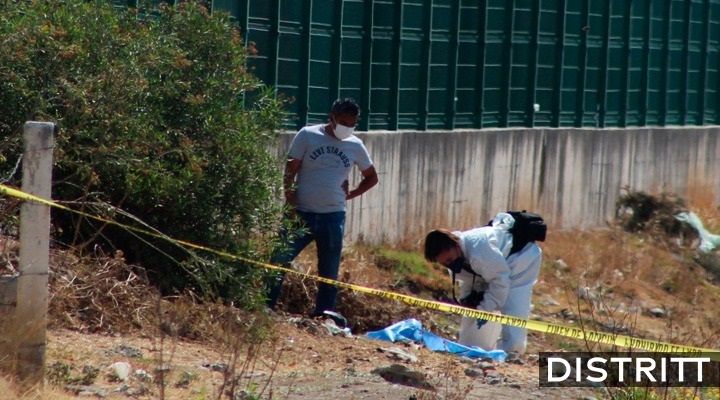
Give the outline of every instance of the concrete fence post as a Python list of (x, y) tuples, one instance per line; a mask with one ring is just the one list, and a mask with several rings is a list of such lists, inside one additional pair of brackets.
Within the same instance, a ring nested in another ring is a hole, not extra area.
[[(44, 374), (48, 296), (49, 248), (50, 206), (26, 201), (21, 205), (19, 276), (17, 280), (17, 302), (15, 314), (16, 342), (16, 373), (21, 384), (27, 387), (43, 385)], [(54, 124), (45, 122), (37, 122), (29, 121), (24, 126), (24, 145), (22, 191), (47, 199), (51, 199), (52, 159), (54, 143)]]

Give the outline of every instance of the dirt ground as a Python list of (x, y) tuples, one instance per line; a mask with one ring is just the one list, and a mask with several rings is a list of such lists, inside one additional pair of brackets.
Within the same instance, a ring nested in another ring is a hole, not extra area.
[[(485, 362), (481, 364), (452, 355), (431, 352), (426, 349), (372, 340), (356, 334), (352, 337), (332, 336), (316, 320), (303, 323), (278, 322), (277, 329), (281, 333), (275, 349), (262, 349), (254, 366), (236, 374), (241, 377), (236, 393), (246, 391), (276, 399), (313, 399), (317, 400), (362, 399), (408, 400), (415, 399), (484, 399), (488, 398), (514, 400), (521, 398), (568, 399), (603, 398), (597, 390), (579, 389), (538, 388), (538, 365), (532, 358), (523, 360), (523, 364)], [(160, 398), (161, 391), (156, 383), (162, 354), (163, 364), (169, 368), (165, 376), (166, 386), (162, 395), (168, 399), (216, 399), (222, 390), (225, 374), (220, 366), (232, 364), (231, 355), (206, 344), (166, 339), (161, 353), (159, 338), (82, 334), (65, 329), (49, 332), (47, 360), (49, 367), (58, 362), (71, 365), (76, 376), (86, 364), (101, 370), (92, 387), (105, 391), (104, 398)], [(407, 383), (388, 382), (372, 370), (398, 364), (425, 375), (427, 384), (432, 386), (433, 390), (423, 390)], [(127, 382), (114, 381), (110, 366), (116, 362), (128, 362), (133, 372)], [(398, 361), (378, 348), (400, 348), (416, 356), (417, 362)], [(153, 376), (151, 381), (143, 382), (136, 370), (143, 370)], [(195, 376), (187, 386), (181, 384), (182, 376)], [(277, 320), (298, 319), (290, 316), (278, 315)], [(131, 355), (121, 349), (137, 350)], [(76, 395), (91, 395), (77, 390)], [(467, 376), (473, 372), (480, 375), (475, 377)], [(238, 399), (253, 399), (236, 395)]]

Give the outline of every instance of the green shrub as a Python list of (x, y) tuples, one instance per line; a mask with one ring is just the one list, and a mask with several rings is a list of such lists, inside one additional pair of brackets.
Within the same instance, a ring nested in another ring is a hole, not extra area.
[[(120, 207), (168, 235), (254, 257), (264, 252), (278, 214), (277, 190), (280, 182), (280, 168), (270, 152), (276, 141), (276, 132), (281, 123), (281, 102), (245, 69), (246, 54), (239, 32), (225, 14), (209, 13), (200, 5), (189, 1), (174, 7), (164, 6), (151, 10), (115, 8), (104, 2), (38, 0), (0, 3), (0, 155), (0, 171), (10, 171), (21, 151), (21, 128), (26, 120), (51, 120), (59, 126), (55, 153), (53, 199), (84, 202), (87, 211), (98, 212), (102, 207), (88, 208), (87, 202), (103, 202)], [(61, 241), (76, 246), (101, 243), (102, 247), (122, 249), (129, 260), (143, 263), (164, 292), (181, 290), (189, 285), (201, 287), (213, 293), (237, 299), (251, 295), (260, 279), (257, 269), (211, 258), (201, 260), (160, 240), (139, 239), (125, 231), (55, 210), (52, 217)], [(106, 211), (106, 216), (121, 218), (113, 212)]]

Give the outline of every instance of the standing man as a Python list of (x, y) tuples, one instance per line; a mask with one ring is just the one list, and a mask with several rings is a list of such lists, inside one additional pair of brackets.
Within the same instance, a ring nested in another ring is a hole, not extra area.
[[(431, 262), (436, 262), (446, 267), (459, 283), (460, 291), (460, 304), (489, 312), (497, 312), (522, 318), (528, 318), (531, 306), (532, 289), (537, 280), (541, 264), (542, 250), (532, 241), (513, 249), (513, 235), (509, 232), (516, 220), (507, 213), (500, 213), (495, 216), (490, 225), (462, 232), (451, 232), (443, 229), (433, 230), (425, 238), (425, 258)], [(485, 350), (491, 350), (497, 347), (508, 352), (524, 353), (526, 349), (526, 329), (491, 323), (484, 320), (462, 317), (458, 341), (464, 345), (480, 347)], [(468, 299), (475, 299), (474, 304), (468, 304)]]
[[(337, 280), (343, 242), (346, 201), (362, 195), (378, 183), (377, 174), (367, 150), (362, 141), (353, 135), (360, 113), (360, 108), (353, 99), (337, 99), (332, 105), (327, 123), (304, 127), (296, 134), (289, 149), (284, 178), (285, 197), (289, 206), (294, 209), (306, 228), (302, 234), (289, 242), (287, 251), (276, 253), (270, 263), (287, 265), (312, 241), (316, 241), (319, 276)], [(334, 310), (337, 292), (336, 286), (319, 283), (315, 310), (312, 316), (322, 315), (323, 311)], [(271, 285), (268, 297), (268, 307), (274, 308), (281, 292), (283, 273)], [(348, 190), (348, 177), (354, 165), (358, 166), (363, 178), (355, 189)]]

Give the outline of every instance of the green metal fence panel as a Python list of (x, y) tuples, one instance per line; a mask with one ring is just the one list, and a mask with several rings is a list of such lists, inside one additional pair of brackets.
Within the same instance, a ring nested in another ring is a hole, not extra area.
[(356, 97), (363, 109), (359, 129), (448, 129), (526, 126), (591, 126), (593, 127), (720, 124), (720, 0), (276, 0), (216, 0), (211, 3), (213, 12), (228, 12), (238, 21), (247, 44), (257, 50), (248, 63), (254, 73), (277, 90), (278, 94), (288, 98), (289, 128), (326, 120), (329, 105), (336, 97)]
[(451, 79), (455, 82), (455, 94), (452, 98), (452, 104), (454, 116), (450, 122), (454, 123), (454, 128), (473, 128), (477, 125), (476, 111), (478, 107), (478, 98), (477, 94), (482, 92), (477, 83), (478, 75), (478, 65), (482, 66), (482, 62), (478, 63), (480, 24), (485, 22), (480, 20), (481, 11), (476, 1), (460, 1), (455, 3), (455, 7), (450, 11), (455, 24), (453, 44), (456, 54), (452, 56), (456, 63), (455, 74)]
[(706, 57), (705, 66), (706, 72), (705, 77), (703, 111), (703, 123), (709, 123), (720, 124), (720, 4), (708, 1), (709, 5), (709, 11), (705, 20), (709, 22), (707, 40), (705, 44), (706, 50)]
[(625, 93), (621, 109), (623, 114), (618, 126), (633, 126), (644, 125), (644, 116), (647, 92), (646, 90), (648, 59), (646, 55), (649, 43), (650, 22), (649, 13), (651, 0), (627, 2), (626, 14), (626, 31), (628, 35), (625, 39), (625, 59), (624, 78), (621, 83), (625, 85)]
[(372, 36), (373, 46), (371, 54), (370, 72), (371, 76), (370, 101), (368, 105), (373, 112), (367, 117), (372, 128), (387, 129), (398, 120), (396, 115), (391, 115), (393, 110), (397, 110), (397, 87), (398, 83), (395, 79), (398, 75), (396, 71), (399, 66), (397, 58), (400, 51), (401, 39), (397, 37), (400, 26), (395, 27), (397, 21), (402, 18), (402, 1), (395, 2), (391, 1), (375, 1), (373, 13), (373, 29)]

